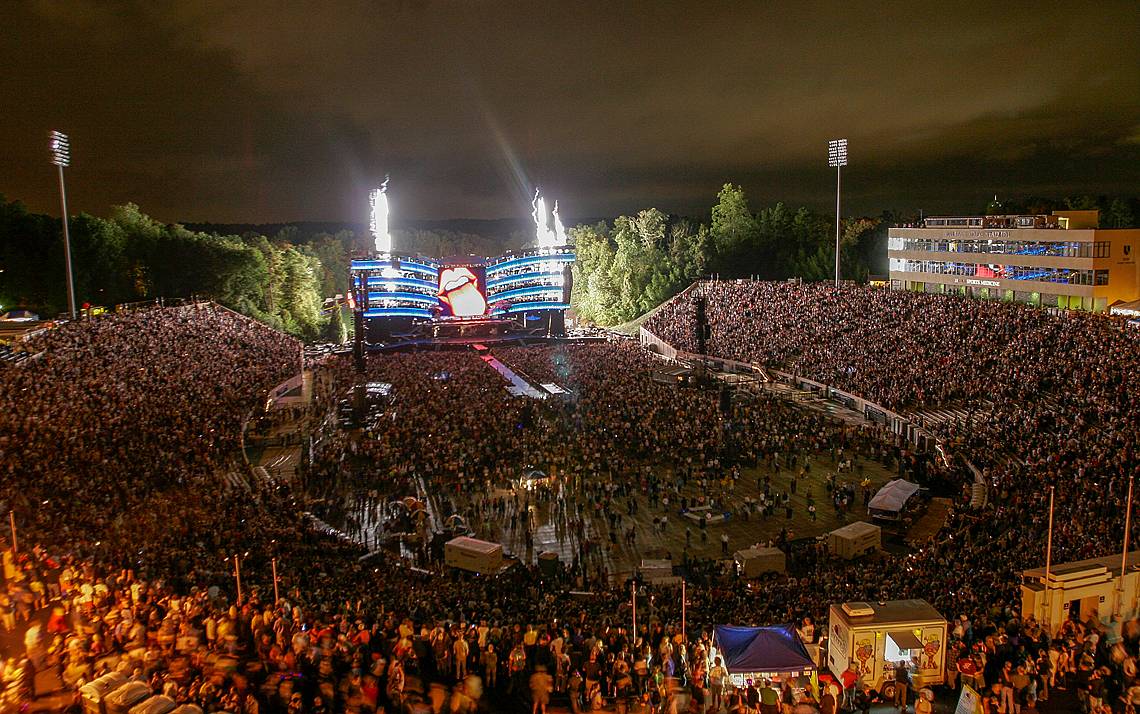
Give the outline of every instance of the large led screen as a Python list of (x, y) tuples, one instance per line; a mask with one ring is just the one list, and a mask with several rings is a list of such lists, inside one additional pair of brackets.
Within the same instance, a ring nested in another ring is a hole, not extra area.
[(487, 314), (487, 304), (485, 292), (485, 268), (481, 266), (450, 266), (439, 269), (439, 284), (438, 295), (443, 316), (464, 317), (481, 316)]

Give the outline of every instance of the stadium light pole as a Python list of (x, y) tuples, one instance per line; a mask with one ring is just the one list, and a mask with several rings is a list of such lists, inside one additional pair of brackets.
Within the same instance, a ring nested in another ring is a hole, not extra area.
[(1045, 587), (1044, 594), (1044, 613), (1042, 619), (1047, 631), (1049, 630), (1051, 617), (1051, 587), (1050, 583), (1051, 563), (1051, 551), (1053, 531), (1054, 505), (1055, 486), (1050, 486), (1049, 515), (1047, 539), (1047, 545), (1045, 575), (1044, 583)]
[(848, 164), (847, 145), (847, 138), (828, 141), (829, 166), (837, 169), (836, 199), (836, 238), (835, 261), (835, 287), (839, 288), (840, 276), (840, 192), (841, 168)]
[(275, 604), (279, 603), (280, 601), (278, 585), (277, 559), (273, 558), (271, 562), (272, 564), (272, 570), (274, 590), (274, 598)]
[(69, 312), (70, 318), (75, 321), (77, 315), (69, 235), (69, 225), (64, 176), (64, 168), (70, 164), (70, 149), (69, 138), (66, 134), (56, 131), (51, 131), (49, 135), (49, 143), (51, 154), (51, 162), (57, 167), (60, 191), (61, 209), (65, 250), (65, 257)]
[(1114, 615), (1119, 618), (1122, 614), (1124, 594), (1124, 578), (1127, 571), (1127, 565), (1133, 495), (1134, 479), (1130, 477), (1127, 500), (1126, 513), (1121, 566), (1121, 574), (1118, 581), (1116, 605)]

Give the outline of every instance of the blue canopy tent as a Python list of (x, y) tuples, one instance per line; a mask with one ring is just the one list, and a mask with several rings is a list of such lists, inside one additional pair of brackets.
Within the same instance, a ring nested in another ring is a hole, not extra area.
[(733, 682), (739, 686), (750, 680), (757, 681), (765, 678), (773, 680), (805, 676), (814, 678), (816, 665), (791, 623), (764, 627), (716, 626), (714, 633), (714, 646), (722, 658)]

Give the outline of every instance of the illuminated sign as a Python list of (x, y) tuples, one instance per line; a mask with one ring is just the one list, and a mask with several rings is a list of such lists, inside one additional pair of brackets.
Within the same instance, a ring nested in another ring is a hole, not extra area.
[(1010, 230), (1004, 229), (990, 229), (980, 230), (976, 229), (970, 230), (949, 229), (941, 231), (942, 238), (972, 238), (977, 239), (981, 238), (992, 239), (1008, 239), (1011, 235)]
[(354, 298), (359, 309), (367, 310), (365, 317), (473, 318), (491, 315), (500, 316), (568, 309), (571, 276), (569, 268), (575, 258), (573, 246), (556, 246), (517, 253), (510, 253), (490, 259), (477, 259), (450, 264), (423, 256), (386, 255), (383, 259), (376, 258), (352, 260), (350, 267)]
[(469, 317), (485, 315), (487, 311), (487, 302), (483, 291), (481, 275), (484, 271), (479, 267), (457, 266), (440, 269), (438, 297), (447, 314), (458, 317)]
[(995, 287), (1000, 287), (1000, 282), (995, 280), (986, 280), (967, 278), (965, 283), (968, 285)]

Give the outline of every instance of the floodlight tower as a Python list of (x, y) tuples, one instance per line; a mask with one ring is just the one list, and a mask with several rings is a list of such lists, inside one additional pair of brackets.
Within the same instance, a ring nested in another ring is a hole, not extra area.
[(840, 169), (848, 164), (847, 145), (847, 138), (828, 141), (829, 166), (837, 168), (836, 209), (836, 238), (835, 261), (835, 287), (839, 288), (840, 276), (840, 235), (841, 231), (840, 222)]
[(64, 177), (64, 168), (70, 164), (70, 151), (69, 138), (66, 134), (56, 131), (51, 131), (49, 135), (49, 144), (51, 155), (51, 163), (57, 166), (59, 181), (64, 240), (65, 244), (65, 259), (68, 294), (69, 314), (72, 320), (76, 319), (77, 314), (69, 236), (69, 226)]

